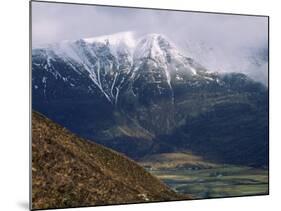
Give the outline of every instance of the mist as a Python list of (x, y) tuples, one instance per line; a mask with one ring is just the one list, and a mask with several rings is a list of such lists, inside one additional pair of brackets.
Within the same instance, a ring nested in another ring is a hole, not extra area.
[(216, 14), (206, 13), (140, 9), (98, 6), (65, 4), (59, 3), (32, 2), (32, 46), (35, 47), (43, 45), (47, 43), (59, 42), (63, 40), (73, 40), (88, 37), (92, 37), (126, 31), (134, 31), (138, 37), (150, 33), (160, 33), (166, 36), (187, 55), (193, 58), (204, 66), (212, 71), (225, 72), (242, 72), (248, 75), (252, 78), (261, 82), (267, 85), (268, 75), (268, 18), (260, 16), (251, 16)]

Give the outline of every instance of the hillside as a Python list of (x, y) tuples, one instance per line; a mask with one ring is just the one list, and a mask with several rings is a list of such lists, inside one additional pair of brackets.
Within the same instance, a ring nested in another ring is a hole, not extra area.
[(73, 134), (66, 129), (53, 122), (37, 112), (32, 112), (32, 209), (60, 208), (67, 207), (86, 206), (127, 203), (133, 203), (149, 201), (161, 201), (181, 199), (184, 197), (178, 195), (133, 161), (111, 150), (94, 143), (82, 139)]

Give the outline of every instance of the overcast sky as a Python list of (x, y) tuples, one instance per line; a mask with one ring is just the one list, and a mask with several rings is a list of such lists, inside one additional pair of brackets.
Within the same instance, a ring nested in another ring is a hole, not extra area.
[(50, 3), (32, 2), (32, 43), (34, 47), (48, 43), (57, 42), (63, 40), (71, 40), (115, 33), (125, 31), (133, 31), (139, 36), (149, 33), (160, 33), (165, 35), (184, 51), (189, 54), (209, 68), (219, 71), (239, 71), (247, 73), (256, 79), (265, 82), (267, 79), (267, 59), (261, 58), (257, 58), (263, 52), (267, 52), (268, 44), (267, 17), (227, 15), (204, 13), (140, 9), (81, 5)]

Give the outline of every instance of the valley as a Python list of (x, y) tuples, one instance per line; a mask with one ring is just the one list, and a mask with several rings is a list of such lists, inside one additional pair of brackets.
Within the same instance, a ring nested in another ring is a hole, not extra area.
[[(234, 165), (222, 164), (215, 164), (203, 161), (196, 156), (189, 154), (186, 156), (182, 156), (180, 152), (178, 156), (175, 153), (171, 155), (165, 154), (166, 157), (175, 158), (173, 159), (163, 159), (163, 155), (156, 155), (150, 159), (150, 162), (139, 162), (148, 171), (166, 184), (175, 191), (182, 194), (189, 194), (195, 199), (211, 198), (230, 197), (241, 196), (260, 195), (269, 194), (268, 183), (268, 169)], [(181, 157), (181, 159), (177, 159), (177, 157)], [(189, 157), (189, 159), (185, 158)]]

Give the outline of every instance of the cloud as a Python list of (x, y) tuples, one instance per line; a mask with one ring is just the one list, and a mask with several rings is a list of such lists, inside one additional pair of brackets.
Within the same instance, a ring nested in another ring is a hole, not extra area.
[(134, 31), (140, 36), (149, 33), (160, 33), (164, 34), (168, 37), (187, 54), (193, 57), (208, 68), (218, 71), (236, 71), (243, 72), (258, 80), (266, 83), (267, 79), (267, 60), (258, 59), (259, 53), (264, 48), (267, 53), (268, 35), (267, 31), (268, 23), (267, 17), (213, 14), (209, 13), (183, 12), (159, 10), (133, 9), (114, 7), (52, 3), (32, 2), (32, 42), (33, 46), (39, 46), (45, 43), (58, 42), (62, 40), (73, 40), (81, 38), (97, 36), (115, 33), (122, 31)]

